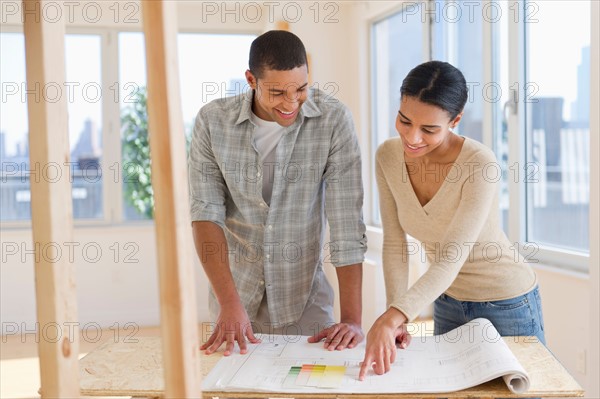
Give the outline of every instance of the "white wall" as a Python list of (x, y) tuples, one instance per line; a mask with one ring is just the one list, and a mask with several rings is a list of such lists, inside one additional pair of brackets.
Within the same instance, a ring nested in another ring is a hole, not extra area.
[[(116, 2), (85, 0), (76, 2), (69, 2), (62, 6), (57, 2), (52, 2), (39, 8), (42, 17), (51, 22), (64, 21), (69, 28), (96, 28), (117, 27), (123, 30), (142, 30), (142, 15), (141, 4), (139, 0)], [(177, 1), (179, 29), (184, 30), (199, 30), (210, 33), (260, 33), (264, 31), (269, 18), (269, 12), (262, 7), (259, 19), (255, 19), (251, 12), (252, 8), (245, 5), (250, 1), (236, 2), (237, 6), (233, 4), (223, 7), (220, 2), (187, 0)], [(0, 7), (1, 23), (9, 25), (21, 25), (24, 10), (30, 11), (35, 10), (31, 4), (24, 8), (20, 1), (5, 0)], [(227, 12), (234, 9), (233, 13)]]
[(592, 331), (590, 316), (593, 306), (591, 292), (591, 284), (589, 276), (571, 273), (548, 267), (541, 266), (536, 268), (543, 305), (546, 338), (548, 347), (577, 381), (588, 391), (588, 397), (595, 397), (590, 389), (594, 380), (591, 373), (593, 366), (593, 356), (591, 348), (591, 340), (598, 337), (597, 332)]
[[(116, 327), (131, 323), (140, 326), (155, 326), (159, 324), (159, 306), (154, 226), (148, 223), (141, 225), (74, 228), (74, 243), (58, 243), (62, 257), (72, 260), (76, 267), (76, 282), (80, 328)], [(0, 270), (0, 312), (2, 319), (2, 332), (32, 330), (36, 327), (35, 301), (33, 244), (30, 230), (2, 230), (2, 266)], [(207, 293), (208, 285), (195, 254), (189, 254), (195, 261), (198, 315), (201, 320), (208, 320)]]

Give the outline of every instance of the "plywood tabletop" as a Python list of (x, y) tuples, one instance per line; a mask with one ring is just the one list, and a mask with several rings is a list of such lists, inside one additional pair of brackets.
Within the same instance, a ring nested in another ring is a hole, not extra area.
[[(107, 396), (162, 397), (164, 393), (162, 351), (160, 337), (137, 337), (132, 339), (105, 343), (80, 360), (80, 376), (81, 394), (91, 396)], [(442, 394), (448, 398), (492, 398), (496, 397), (511, 398), (540, 396), (545, 397), (581, 397), (584, 393), (581, 387), (546, 347), (538, 342), (522, 337), (504, 337), (505, 341), (529, 374), (531, 383), (530, 390), (524, 394), (512, 394), (500, 378), (465, 390)], [(340, 399), (429, 398), (438, 398), (441, 394), (343, 394), (339, 393), (323, 394), (295, 394), (248, 392), (203, 392), (197, 397), (210, 398), (217, 397), (238, 398), (267, 398), (276, 396), (283, 398)], [(201, 379), (206, 376), (222, 356), (222, 350), (210, 356), (201, 355)]]

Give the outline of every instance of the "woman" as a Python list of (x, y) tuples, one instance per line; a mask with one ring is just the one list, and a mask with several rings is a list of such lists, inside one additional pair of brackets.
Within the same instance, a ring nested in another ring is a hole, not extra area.
[[(371, 365), (377, 375), (387, 372), (395, 359), (397, 341), (404, 348), (410, 341), (404, 325), (417, 317), (423, 308), (434, 302), (434, 334), (442, 334), (478, 317), (489, 318), (501, 335), (534, 335), (545, 344), (541, 306), (535, 273), (505, 236), (499, 222), (498, 185), (501, 174), (493, 152), (477, 141), (454, 134), (452, 130), (461, 120), (468, 93), (465, 78), (459, 70), (446, 62), (432, 61), (420, 65), (409, 72), (401, 87), (401, 102), (395, 126), (400, 137), (385, 141), (376, 153), (376, 170), (384, 237), (383, 262), (388, 310), (377, 319), (368, 334), (365, 357), (358, 377), (362, 380)], [(408, 288), (408, 257), (416, 254), (415, 245), (407, 245), (407, 234), (420, 241), (419, 255), (428, 259), (431, 267), (412, 287)]]

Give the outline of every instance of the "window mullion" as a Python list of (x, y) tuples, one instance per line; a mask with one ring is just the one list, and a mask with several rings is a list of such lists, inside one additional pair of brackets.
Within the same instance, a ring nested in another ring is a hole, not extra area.
[(105, 150), (103, 156), (104, 161), (102, 168), (105, 187), (105, 204), (106, 220), (113, 224), (122, 221), (122, 183), (123, 169), (121, 164), (120, 109), (120, 85), (118, 73), (118, 33), (114, 30), (107, 30), (103, 36), (103, 51), (104, 55), (102, 63), (104, 93), (103, 100), (105, 133), (103, 137), (103, 145)]
[(526, 242), (527, 216), (526, 191), (525, 182), (523, 178), (525, 154), (526, 116), (524, 89), (526, 79), (525, 34), (525, 24), (520, 20), (509, 20), (509, 82), (511, 82), (508, 101), (513, 104), (508, 111), (508, 162), (509, 168), (508, 172), (509, 198), (509, 239), (514, 242)]
[[(426, 27), (423, 31), (422, 42), (422, 62), (426, 62), (432, 60), (434, 57), (433, 50), (434, 52), (433, 40), (434, 42), (434, 25), (435, 13), (431, 14), (432, 13), (425, 13), (426, 23)], [(435, 3), (431, 0), (427, 0), (422, 3), (424, 8), (435, 6)]]
[[(483, 67), (483, 78), (484, 82), (480, 82), (482, 87), (489, 82), (494, 82), (494, 72), (493, 68), (494, 62), (493, 56), (494, 52), (493, 33), (493, 23), (489, 20), (483, 19), (482, 27), (483, 43), (482, 63)], [(484, 101), (483, 114), (483, 123), (482, 142), (490, 148), (494, 149), (494, 107), (497, 105), (492, 101)], [(485, 2), (490, 4), (491, 0), (487, 0)]]

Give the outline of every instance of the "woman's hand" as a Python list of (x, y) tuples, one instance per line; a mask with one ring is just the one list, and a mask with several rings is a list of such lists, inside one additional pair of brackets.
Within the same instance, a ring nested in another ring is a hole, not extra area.
[(410, 344), (411, 337), (406, 328), (405, 323), (407, 319), (400, 311), (394, 308), (390, 308), (375, 321), (367, 336), (367, 341), (365, 353), (365, 357), (361, 365), (359, 376), (359, 380), (363, 381), (370, 366), (372, 366), (375, 373), (379, 375), (383, 374), (389, 371), (396, 358), (397, 343), (402, 350)]

